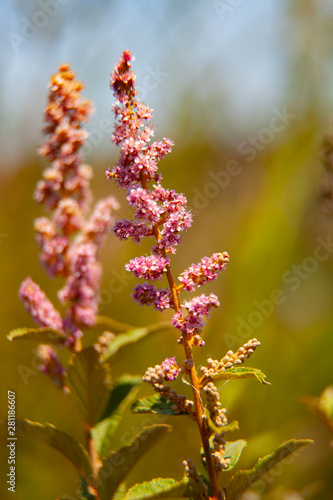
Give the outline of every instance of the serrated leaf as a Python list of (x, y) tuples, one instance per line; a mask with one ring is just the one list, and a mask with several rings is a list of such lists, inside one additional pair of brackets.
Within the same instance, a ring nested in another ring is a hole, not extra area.
[(253, 469), (249, 470), (242, 470), (233, 475), (228, 481), (226, 491), (228, 500), (238, 500), (243, 493), (256, 481), (278, 463), (283, 461), (286, 457), (305, 446), (306, 446), (314, 442), (311, 440), (296, 440), (292, 439), (282, 444), (272, 453), (258, 460)]
[(32, 438), (37, 439), (47, 444), (60, 452), (76, 467), (82, 477), (86, 478), (92, 474), (92, 469), (89, 456), (82, 444), (72, 437), (48, 423), (43, 424), (25, 419), (23, 420), (17, 420), (16, 423), (17, 430)]
[(171, 407), (175, 404), (167, 398), (157, 395), (144, 398), (138, 400), (133, 403), (131, 408), (133, 413), (155, 413), (172, 416), (187, 415), (187, 412), (175, 412)]
[(73, 356), (69, 364), (68, 371), (68, 380), (72, 394), (83, 417), (85, 422), (91, 427), (97, 422), (106, 405), (109, 395), (109, 389), (111, 381), (109, 370), (109, 366), (101, 361), (99, 353), (92, 347), (87, 347)]
[(66, 336), (61, 332), (46, 327), (40, 328), (27, 328), (23, 327), (23, 328), (14, 329), (7, 335), (7, 339), (11, 341), (16, 340), (23, 340), (34, 341), (38, 343), (51, 344), (58, 346), (64, 344), (66, 340)]
[[(266, 376), (261, 370), (255, 368), (241, 367), (234, 367), (236, 366), (230, 368), (223, 371), (217, 372), (212, 375), (210, 375), (207, 381), (212, 380), (216, 381), (221, 380), (225, 380), (241, 378), (256, 378), (260, 382), (266, 384), (270, 383), (265, 380)], [(205, 380), (206, 382), (206, 377)]]
[(224, 458), (229, 458), (230, 460), (229, 464), (227, 469), (223, 470), (228, 471), (234, 468), (238, 461), (244, 448), (247, 446), (247, 442), (242, 439), (238, 439), (240, 440), (232, 441), (227, 441), (225, 445), (225, 449)]
[(149, 427), (145, 427), (129, 444), (118, 450), (112, 452), (104, 459), (99, 472), (99, 481), (98, 492), (100, 496), (100, 500), (110, 500), (117, 490), (120, 485), (139, 459), (147, 452), (151, 449), (153, 445), (159, 441), (167, 432), (171, 430), (171, 426), (164, 424), (155, 424)]
[[(222, 471), (228, 471), (232, 469), (237, 463), (243, 450), (247, 445), (246, 441), (242, 439), (234, 441), (227, 441), (225, 444), (225, 452), (223, 456), (225, 459), (229, 458), (229, 464), (227, 468)], [(202, 463), (206, 469), (205, 459), (204, 461), (205, 456), (203, 448), (201, 448), (201, 454), (200, 452)], [(215, 451), (211, 445), (211, 452)], [(219, 431), (221, 433), (221, 427)]]
[(156, 478), (152, 480), (132, 486), (127, 492), (124, 500), (149, 500), (167, 498), (186, 498), (199, 499), (208, 498), (207, 489), (202, 483), (191, 481), (187, 478), (184, 478), (181, 482), (171, 478)]
[(110, 342), (106, 350), (102, 352), (103, 359), (108, 360), (113, 356), (122, 348), (128, 345), (135, 343), (149, 335), (155, 333), (157, 333), (170, 328), (170, 322), (162, 322), (157, 324), (146, 327), (141, 328), (137, 328), (130, 330), (125, 333), (121, 333), (117, 335), (115, 339)]
[(126, 483), (124, 482), (123, 484), (122, 482), (113, 496), (112, 500), (123, 500), (126, 494)]
[(92, 435), (95, 442), (97, 452), (100, 457), (104, 457), (111, 449), (111, 440), (121, 420), (122, 414), (129, 403), (133, 400), (137, 393), (138, 387), (142, 381), (141, 377), (135, 376), (125, 375), (115, 381), (114, 386), (111, 392), (109, 400), (99, 421), (92, 429)]

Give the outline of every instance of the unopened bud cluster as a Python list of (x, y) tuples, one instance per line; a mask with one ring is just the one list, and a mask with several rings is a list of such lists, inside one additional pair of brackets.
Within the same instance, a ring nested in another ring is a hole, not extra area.
[(212, 454), (215, 470), (220, 471), (224, 470), (228, 468), (230, 463), (230, 458), (225, 458), (225, 444), (224, 435), (223, 433), (221, 434), (215, 434), (212, 441), (213, 443), (214, 450)]
[(186, 459), (188, 460), (183, 460), (183, 464), (185, 469), (185, 476), (189, 479), (197, 483), (200, 483), (203, 488), (203, 498), (209, 498), (208, 492), (208, 488), (206, 484), (203, 480), (201, 476), (200, 476), (196, 466), (191, 458)]
[(206, 407), (214, 424), (218, 427), (223, 427), (227, 425), (226, 409), (221, 407), (222, 405), (220, 401), (220, 396), (218, 391), (215, 385), (210, 381), (203, 389), (206, 395)]
[(109, 344), (114, 340), (115, 336), (115, 334), (108, 331), (104, 331), (98, 338), (97, 341), (94, 345), (95, 350), (100, 353), (102, 353), (106, 351)]
[(255, 338), (249, 341), (239, 348), (235, 354), (231, 349), (226, 354), (220, 361), (209, 358), (207, 360), (207, 367), (203, 365), (200, 369), (205, 379), (219, 372), (224, 371), (236, 365), (242, 364), (246, 359), (250, 357), (258, 346), (260, 346), (260, 342)]
[(167, 358), (161, 365), (157, 365), (154, 367), (149, 367), (143, 377), (143, 381), (152, 384), (154, 390), (164, 397), (168, 398), (173, 404), (171, 408), (174, 413), (188, 413), (191, 418), (194, 418), (194, 403), (185, 396), (178, 393), (168, 385), (163, 382), (170, 381), (175, 379), (181, 369), (174, 358)]

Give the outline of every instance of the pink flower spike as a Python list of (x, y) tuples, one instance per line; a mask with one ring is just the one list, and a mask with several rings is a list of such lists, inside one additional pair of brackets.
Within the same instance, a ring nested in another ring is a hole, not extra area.
[(229, 256), (227, 252), (221, 253), (215, 253), (210, 257), (203, 257), (200, 263), (194, 264), (180, 274), (178, 280), (183, 284), (185, 289), (189, 291), (194, 291), (196, 286), (199, 287), (206, 283), (206, 282), (214, 280), (218, 275), (218, 273), (225, 269), (226, 265), (229, 261)]
[(46, 327), (63, 332), (63, 322), (60, 315), (51, 302), (40, 288), (31, 278), (27, 278), (21, 285), (19, 293), (20, 297), (23, 302), (26, 309), (31, 315), (34, 321), (41, 327)]

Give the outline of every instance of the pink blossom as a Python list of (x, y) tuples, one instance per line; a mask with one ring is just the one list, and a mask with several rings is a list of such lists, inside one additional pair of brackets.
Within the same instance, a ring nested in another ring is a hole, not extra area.
[(200, 264), (194, 264), (184, 271), (177, 279), (183, 284), (185, 289), (189, 291), (194, 291), (196, 286), (200, 287), (207, 282), (213, 280), (217, 277), (218, 273), (222, 271), (225, 267), (229, 259), (227, 252), (221, 253), (215, 253), (210, 257), (202, 257)]

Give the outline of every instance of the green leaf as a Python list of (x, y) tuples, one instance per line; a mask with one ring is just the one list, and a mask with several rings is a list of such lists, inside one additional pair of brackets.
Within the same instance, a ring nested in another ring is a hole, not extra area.
[(175, 404), (167, 398), (156, 395), (157, 396), (152, 396), (144, 398), (138, 400), (133, 403), (131, 408), (133, 413), (155, 413), (172, 416), (182, 415), (189, 415), (185, 412), (176, 413), (171, 407)]
[(101, 361), (99, 353), (92, 347), (88, 347), (79, 352), (72, 357), (68, 369), (68, 380), (72, 394), (80, 411), (83, 415), (84, 421), (91, 427), (97, 422), (106, 405), (109, 395), (109, 390), (111, 379), (109, 371), (109, 366)]
[(89, 456), (82, 444), (72, 437), (48, 423), (43, 424), (25, 419), (23, 420), (16, 420), (16, 424), (17, 430), (32, 438), (37, 439), (47, 444), (60, 452), (76, 467), (80, 474), (85, 478), (89, 477), (93, 473)]
[(99, 483), (98, 492), (100, 496), (100, 500), (110, 500), (117, 490), (120, 485), (139, 459), (147, 452), (151, 449), (153, 445), (159, 441), (167, 432), (171, 430), (171, 426), (164, 424), (156, 424), (149, 427), (145, 427), (140, 433), (136, 435), (132, 442), (120, 449), (112, 452), (104, 459), (99, 472)]
[(80, 493), (81, 500), (94, 500), (97, 498), (91, 494), (88, 488), (88, 486), (86, 482), (83, 478), (79, 478), (80, 488), (79, 495)]
[(171, 478), (155, 478), (153, 480), (135, 485), (128, 490), (124, 500), (149, 500), (167, 498), (183, 498), (202, 499), (208, 497), (207, 489), (204, 484), (200, 482), (196, 483), (185, 477), (181, 482)]
[(211, 418), (209, 411), (206, 407), (204, 409), (207, 420), (208, 425), (211, 430), (215, 433), (217, 434), (221, 434), (223, 432), (231, 432), (239, 429), (239, 424), (237, 421), (233, 421), (223, 427), (220, 427), (215, 424)]
[(239, 430), (239, 422), (235, 420), (229, 423), (223, 428), (223, 432), (233, 432)]
[[(285, 458), (294, 452), (312, 443), (312, 440), (296, 440), (292, 439), (282, 444), (272, 453), (258, 460), (253, 469), (249, 470), (242, 470), (233, 475), (228, 481), (226, 491), (228, 500), (238, 500), (243, 493), (257, 480), (271, 469), (278, 463), (283, 462)], [(290, 463), (289, 459), (285, 463)]]
[(56, 330), (51, 329), (46, 327), (42, 328), (22, 328), (14, 329), (7, 335), (7, 339), (11, 341), (16, 340), (27, 340), (34, 341), (38, 343), (50, 344), (50, 343), (58, 346), (63, 345), (67, 337), (62, 333)]
[(101, 420), (111, 416), (116, 412), (118, 412), (120, 407), (124, 410), (129, 401), (133, 398), (133, 393), (138, 391), (138, 387), (142, 382), (142, 377), (125, 374), (114, 381), (112, 392), (110, 394), (109, 400), (100, 419)]
[(134, 327), (135, 326), (124, 323), (119, 322), (110, 317), (104, 316), (97, 316), (96, 319), (96, 324), (105, 325), (109, 327), (113, 330), (123, 332), (125, 331), (134, 329)]
[(242, 439), (238, 439), (240, 440), (232, 441), (227, 441), (225, 445), (225, 451), (224, 458), (229, 458), (230, 462), (227, 469), (223, 470), (228, 471), (234, 468), (234, 467), (237, 463), (243, 450), (247, 445), (246, 441)]
[(126, 494), (126, 484), (124, 481), (123, 484), (122, 482), (113, 496), (113, 500), (123, 500)]
[(153, 333), (157, 333), (170, 328), (170, 322), (162, 322), (160, 323), (141, 328), (137, 328), (130, 330), (125, 333), (121, 333), (117, 335), (115, 339), (110, 342), (106, 350), (102, 354), (102, 355), (106, 361), (113, 356), (122, 348), (133, 343), (135, 343), (149, 335)]
[(302, 402), (307, 405), (308, 409), (318, 417), (333, 431), (333, 386), (327, 386), (324, 390), (320, 396), (321, 397), (303, 396), (301, 399)]
[(111, 392), (109, 400), (99, 421), (92, 430), (92, 434), (96, 447), (98, 455), (101, 457), (105, 456), (110, 450), (111, 446), (111, 440), (120, 422), (123, 413), (128, 404), (134, 399), (138, 390), (138, 386), (142, 381), (141, 377), (135, 376), (125, 375), (115, 381), (113, 389)]
[[(230, 368), (223, 371), (217, 372), (209, 376), (207, 382), (212, 380), (216, 381), (221, 380), (225, 380), (241, 378), (256, 378), (260, 382), (266, 384), (270, 384), (265, 379), (266, 375), (260, 370), (255, 368), (241, 367), (234, 366)], [(206, 383), (206, 377), (205, 380)]]

